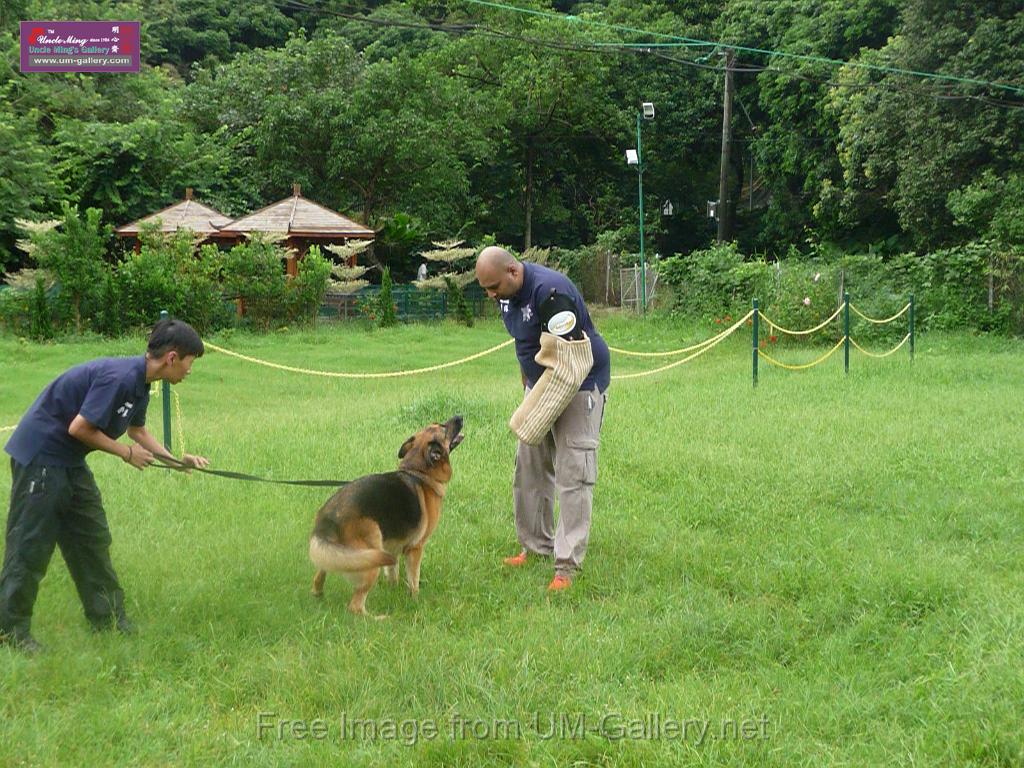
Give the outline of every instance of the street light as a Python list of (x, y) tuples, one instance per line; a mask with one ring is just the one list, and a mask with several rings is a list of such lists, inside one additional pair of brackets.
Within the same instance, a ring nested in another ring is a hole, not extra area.
[(650, 102), (643, 102), (636, 116), (637, 145), (636, 150), (626, 150), (627, 165), (636, 166), (638, 174), (638, 185), (640, 241), (641, 289), (641, 304), (643, 313), (646, 313), (647, 298), (646, 283), (646, 269), (644, 245), (644, 219), (642, 174), (643, 176), (643, 163), (641, 133), (641, 118), (645, 120), (653, 120), (655, 115), (654, 105)]

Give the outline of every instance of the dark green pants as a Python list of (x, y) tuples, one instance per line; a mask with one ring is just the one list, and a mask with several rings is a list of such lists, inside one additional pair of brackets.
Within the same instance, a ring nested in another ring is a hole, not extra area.
[(0, 631), (28, 630), (40, 582), (45, 574), (55, 546), (59, 546), (80, 597), (87, 618), (95, 627), (107, 627), (116, 618), (124, 615), (123, 594), (109, 556), (111, 538), (100, 494), (91, 471), (86, 466), (74, 467), (42, 466), (35, 463), (24, 466), (11, 459), (12, 489), (6, 532), (6, 545), (0, 582)]

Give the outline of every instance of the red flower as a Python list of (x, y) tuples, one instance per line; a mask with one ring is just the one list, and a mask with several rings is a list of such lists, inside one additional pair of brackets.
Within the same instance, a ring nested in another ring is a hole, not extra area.
[(761, 339), (759, 343), (759, 347), (764, 348), (767, 344), (767, 340), (763, 339)]
[(731, 322), (732, 320), (732, 319), (731, 315), (726, 315), (724, 319), (726, 320), (724, 321)]
[(774, 343), (773, 344), (777, 342), (778, 338), (776, 335), (770, 335), (769, 338), (770, 343)]
[(716, 317), (714, 321), (717, 324), (721, 324), (721, 318)]

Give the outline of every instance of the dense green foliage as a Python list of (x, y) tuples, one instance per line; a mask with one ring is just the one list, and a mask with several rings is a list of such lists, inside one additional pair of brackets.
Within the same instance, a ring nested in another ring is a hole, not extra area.
[[(415, 216), (428, 236), (477, 238), (491, 232), (502, 242), (572, 247), (593, 243), (601, 232), (635, 225), (635, 174), (620, 159), (635, 143), (635, 115), (640, 100), (656, 104), (656, 119), (642, 124), (650, 232), (664, 254), (705, 246), (713, 234), (703, 214), (706, 200), (717, 198), (723, 60), (707, 47), (642, 49), (611, 46), (686, 37), (852, 62), (848, 67), (744, 51), (737, 53), (733, 159), (730, 174), (741, 248), (783, 254), (811, 228), (819, 239), (857, 247), (895, 239), (903, 250), (947, 247), (990, 235), (1020, 243), (1020, 226), (1010, 223), (1024, 196), (1024, 96), (1014, 90), (891, 73), (896, 68), (1012, 84), (1024, 79), (1024, 10), (1003, 0), (969, 3), (953, 0), (724, 3), (533, 2), (541, 17), (463, 2), (281, 3), (161, 0), (20, 0), (1, 18), (0, 43), (7, 65), (0, 69), (0, 170), (11, 183), (0, 188), (0, 245), (11, 260), (15, 216), (56, 215), (61, 200), (102, 209), (105, 220), (121, 224), (177, 199), (185, 186), (232, 215), (281, 197), (294, 181), (326, 205), (352, 212), (376, 227), (398, 213)], [(141, 18), (145, 64), (140, 75), (21, 75), (17, 70), (17, 18), (120, 18)], [(677, 215), (661, 221), (659, 202), (672, 199)]]
[[(831, 315), (839, 305), (844, 289), (851, 297), (851, 302), (873, 317), (887, 317), (905, 305), (913, 294), (919, 330), (969, 328), (1016, 334), (1024, 334), (1024, 296), (1024, 260), (1019, 252), (1002, 255), (988, 243), (971, 243), (935, 251), (922, 257), (907, 253), (884, 258), (877, 254), (830, 254), (818, 251), (813, 258), (805, 258), (796, 253), (772, 261), (744, 256), (733, 244), (714, 246), (683, 257), (668, 258), (661, 263), (661, 278), (672, 293), (670, 307), (685, 316), (706, 317), (745, 314), (751, 307), (751, 299), (758, 298), (760, 309), (782, 325), (794, 329), (809, 328)], [(991, 286), (994, 305), (989, 309), (988, 294)]]
[[(623, 162), (623, 152), (642, 138), (648, 252), (683, 255), (709, 247), (716, 233), (704, 210), (718, 195), (724, 56), (711, 45), (652, 47), (673, 40), (705, 40), (735, 46), (735, 97), (728, 199), (738, 251), (769, 260), (790, 254), (944, 255), (980, 248), (979, 263), (1004, 262), (1011, 273), (1024, 239), (1024, 56), (1024, 9), (1006, 0), (855, 0), (700, 3), (531, 0), (532, 15), (470, 2), (262, 2), (228, 0), (18, 0), (0, 15), (0, 178), (0, 264), (23, 265), (15, 219), (63, 216), (63, 204), (101, 211), (105, 224), (124, 224), (181, 198), (183, 188), (231, 216), (280, 198), (297, 181), (307, 196), (381, 230), (379, 257), (401, 281), (412, 276), (417, 250), (440, 238), (546, 246), (595, 257), (603, 239), (627, 262), (638, 241), (636, 173)], [(139, 75), (23, 75), (17, 70), (18, 18), (126, 18), (141, 18), (144, 64)], [(655, 103), (655, 120), (636, 122), (639, 102)], [(675, 215), (662, 216), (662, 202), (671, 200)], [(907, 75), (908, 70), (961, 80)], [(754, 51), (785, 51), (803, 59)]]

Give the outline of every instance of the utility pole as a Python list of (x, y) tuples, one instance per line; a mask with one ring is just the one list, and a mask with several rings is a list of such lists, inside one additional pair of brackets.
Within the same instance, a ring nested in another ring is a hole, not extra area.
[(732, 233), (731, 209), (729, 204), (728, 187), (728, 170), (730, 159), (732, 106), (733, 94), (733, 66), (735, 53), (732, 49), (728, 49), (725, 54), (725, 76), (722, 139), (719, 193), (717, 209), (718, 218), (717, 239), (718, 244), (731, 239)]

